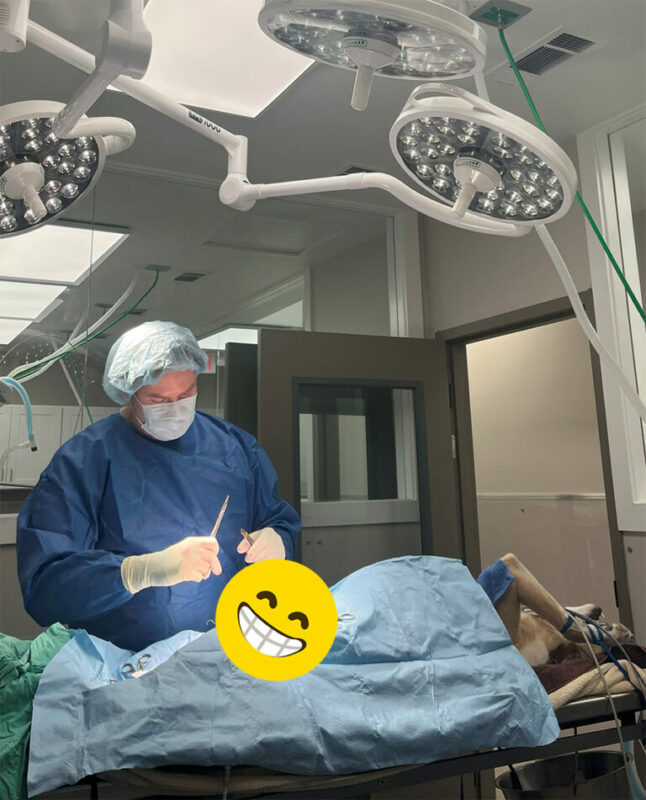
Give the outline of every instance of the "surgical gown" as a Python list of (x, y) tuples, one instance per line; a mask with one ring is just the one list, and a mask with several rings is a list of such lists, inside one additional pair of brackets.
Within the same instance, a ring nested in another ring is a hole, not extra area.
[[(287, 559), (295, 556), (300, 521), (294, 509), (279, 497), (275, 470), (254, 437), (231, 424), (199, 411), (187, 433), (176, 441), (162, 442), (143, 437), (119, 412), (92, 425), (63, 444), (41, 476), (18, 518), (18, 571), (26, 609), (41, 626), (60, 621), (110, 641), (122, 648), (137, 650), (186, 629), (205, 631), (213, 624), (217, 599), (229, 579), (245, 566), (244, 554), (237, 554), (241, 528), (251, 531), (272, 526), (283, 540)], [(222, 572), (201, 582), (183, 582), (171, 587), (151, 587), (132, 595), (123, 585), (120, 570), (124, 557), (161, 550), (188, 536), (209, 536), (226, 495), (231, 497), (218, 534)]]

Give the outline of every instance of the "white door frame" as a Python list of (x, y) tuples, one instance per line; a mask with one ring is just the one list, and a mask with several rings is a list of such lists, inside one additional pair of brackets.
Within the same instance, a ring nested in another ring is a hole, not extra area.
[[(583, 196), (611, 251), (620, 265), (637, 298), (643, 306), (634, 240), (630, 240), (632, 222), (626, 202), (627, 188), (624, 158), (622, 171), (622, 151), (611, 135), (646, 117), (646, 105), (642, 105), (588, 129), (577, 137)], [(602, 365), (602, 382), (618, 522), (620, 531), (646, 532), (646, 427), (613, 378)], [(586, 231), (596, 322), (599, 335), (633, 384), (637, 384), (636, 376), (646, 376), (646, 329), (603, 251), (593, 231), (588, 225)], [(646, 378), (642, 378), (639, 393), (643, 398), (646, 394)]]

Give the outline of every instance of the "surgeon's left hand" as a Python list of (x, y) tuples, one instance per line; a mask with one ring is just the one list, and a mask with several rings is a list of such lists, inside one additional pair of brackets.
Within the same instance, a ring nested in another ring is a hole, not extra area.
[(285, 547), (282, 539), (273, 528), (267, 527), (249, 534), (252, 544), (245, 539), (238, 545), (237, 549), (238, 553), (247, 553), (245, 560), (247, 564), (264, 560), (285, 558)]

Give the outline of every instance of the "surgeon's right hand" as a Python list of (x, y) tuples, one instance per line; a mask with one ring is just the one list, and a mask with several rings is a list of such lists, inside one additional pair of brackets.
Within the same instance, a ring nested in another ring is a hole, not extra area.
[(163, 550), (147, 554), (126, 557), (121, 566), (121, 575), (124, 586), (129, 592), (134, 593), (153, 586), (170, 586), (185, 581), (202, 581), (212, 574), (221, 575), (222, 569), (218, 558), (219, 546), (215, 538), (200, 536), (190, 536)]

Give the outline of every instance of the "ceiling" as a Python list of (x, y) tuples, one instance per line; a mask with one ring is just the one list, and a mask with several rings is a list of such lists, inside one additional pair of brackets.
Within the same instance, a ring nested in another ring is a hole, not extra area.
[[(342, 193), (304, 200), (263, 201), (245, 215), (220, 205), (216, 188), (226, 171), (226, 156), (221, 148), (123, 94), (107, 92), (97, 101), (90, 114), (123, 116), (135, 125), (138, 137), (130, 149), (109, 160), (105, 175), (99, 181), (95, 197), (73, 206), (73, 218), (129, 227), (133, 234), (109, 264), (93, 276), (91, 302), (112, 302), (127, 284), (133, 267), (153, 263), (172, 266), (155, 307), (155, 316), (184, 314), (198, 332), (208, 332), (227, 320), (244, 299), (300, 273), (305, 264), (383, 233), (384, 218), (368, 212), (399, 208), (398, 201), (376, 191)], [(388, 146), (388, 132), (416, 83), (383, 78), (374, 81), (368, 110), (359, 114), (349, 107), (354, 74), (315, 63), (255, 120), (202, 110), (205, 116), (249, 138), (249, 178), (257, 183), (338, 174), (351, 164), (386, 171), (403, 178)], [(539, 77), (527, 76), (527, 84), (551, 136), (571, 152), (576, 134), (646, 100), (646, 0), (534, 0), (531, 12), (506, 31), (512, 53), (521, 54), (545, 36), (565, 31), (600, 44)], [(22, 53), (0, 55), (0, 98), (3, 103), (32, 99), (67, 101), (84, 78), (79, 71), (29, 44)], [(109, 8), (108, 0), (32, 0), (31, 18), (92, 52)], [(530, 114), (521, 91), (500, 68), (506, 60), (495, 29), (488, 27), (487, 81), (491, 102), (530, 121)], [(46, 325), (51, 330), (69, 328), (87, 303), (88, 293), (75, 288)], [(182, 271), (205, 272), (210, 283), (180, 284), (173, 280)], [(456, 83), (474, 92), (472, 78)], [(334, 202), (353, 205), (354, 212), (335, 206)], [(482, 3), (466, 1), (471, 12)], [(161, 179), (165, 181), (165, 194), (160, 196)], [(225, 79), (235, 84), (235, 71)], [(136, 198), (149, 206), (143, 211)], [(148, 190), (139, 182), (147, 177)]]
[[(400, 174), (388, 147), (388, 132), (415, 83), (385, 78), (375, 80), (368, 110), (359, 114), (350, 108), (353, 73), (316, 63), (255, 120), (211, 112), (210, 116), (234, 132), (245, 134), (250, 139), (249, 177), (262, 182), (336, 174), (351, 163)], [(549, 132), (561, 144), (583, 130), (626, 109), (646, 101), (646, 1), (635, 0), (534, 0), (532, 11), (506, 31), (512, 53), (524, 52), (530, 44), (560, 29), (604, 44), (553, 68), (542, 77), (528, 76), (527, 83)], [(108, 92), (95, 105), (91, 114), (119, 114), (132, 121), (138, 131), (135, 145), (117, 157), (120, 162), (222, 179), (225, 172), (225, 155), (213, 144), (127, 97)], [(20, 54), (2, 55), (0, 91), (3, 103), (26, 99), (67, 100), (83, 78), (78, 71), (30, 45)], [(92, 50), (109, 5), (107, 0), (32, 0), (32, 18)], [(491, 102), (530, 120), (530, 114), (519, 87), (490, 79), (489, 90)], [(495, 29), (486, 27), (489, 42), (486, 70), (495, 76), (505, 57)], [(456, 83), (473, 91), (472, 78)], [(468, 1), (470, 11), (481, 3)]]

